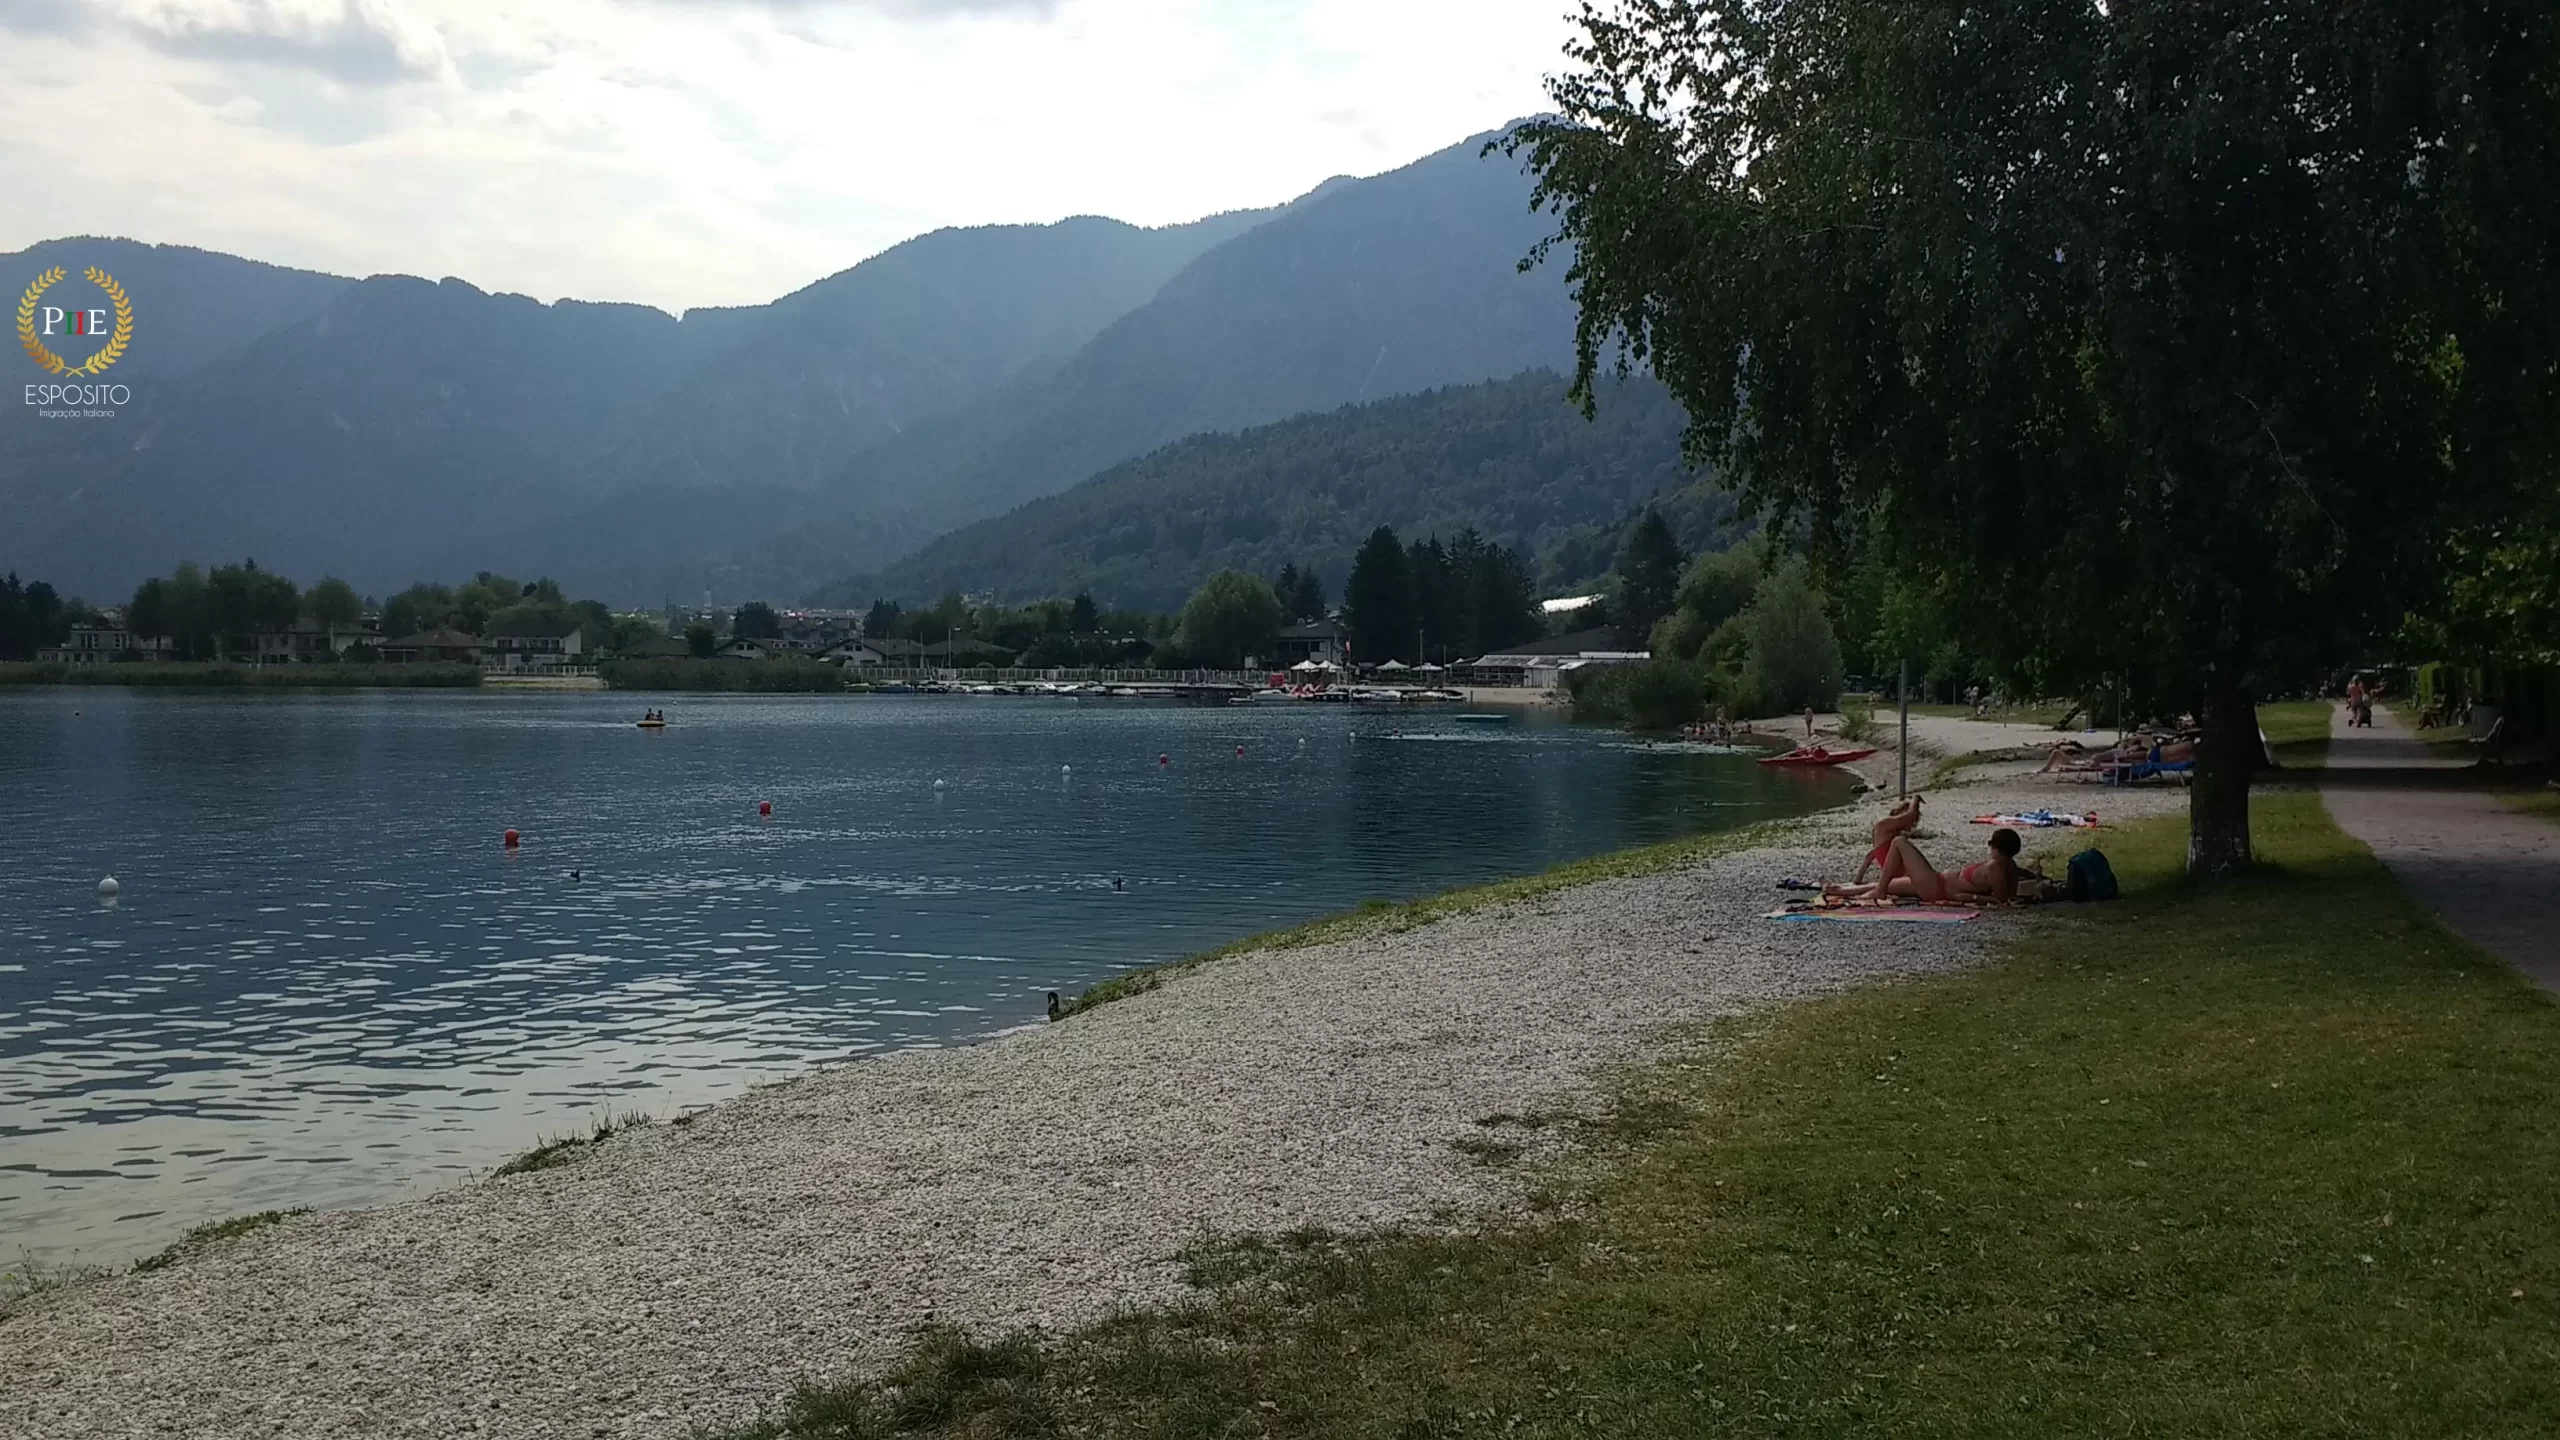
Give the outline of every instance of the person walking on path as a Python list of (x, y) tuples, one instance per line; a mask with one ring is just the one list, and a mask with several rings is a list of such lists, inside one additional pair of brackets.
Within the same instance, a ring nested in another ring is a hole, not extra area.
[(2333, 715), (2332, 737), (2322, 781), (2323, 800), (2338, 825), (2368, 847), (2411, 892), (2438, 912), (2453, 930), (2502, 958), (2547, 990), (2560, 994), (2560, 826), (2509, 808), (2494, 794), (2453, 783), (2468, 761), (2441, 757), (2417, 739), (2387, 710), (2358, 721), (2348, 706)]

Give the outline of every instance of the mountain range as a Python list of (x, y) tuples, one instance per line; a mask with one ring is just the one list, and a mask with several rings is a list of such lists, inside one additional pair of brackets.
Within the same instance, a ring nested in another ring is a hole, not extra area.
[[(766, 305), (686, 311), (492, 294), (458, 279), (330, 277), (172, 246), (71, 238), (0, 258), (0, 277), (95, 265), (115, 275), (135, 302), (134, 344), (113, 375), (133, 398), (113, 420), (48, 420), (0, 406), (0, 566), (46, 576), (64, 590), (110, 599), (179, 560), (247, 557), (306, 580), (333, 571), (374, 592), (486, 568), (543, 575), (625, 603), (846, 593), (854, 575), (1012, 588), (1016, 563), (971, 575), (919, 547), (1172, 446), (1308, 414), (1569, 364), (1574, 313), (1558, 264), (1523, 274), (1517, 262), (1551, 227), (1529, 209), (1529, 179), (1475, 138), (1386, 175), (1332, 181), (1285, 205), (1151, 230), (1101, 218), (933, 232)], [(1383, 489), (1374, 502), (1336, 493), (1340, 514), (1441, 518), (1534, 543), (1571, 520), (1491, 521)], [(1553, 377), (1474, 402), (1563, 407)], [(1591, 504), (1622, 507), (1635, 492), (1613, 479)], [(1313, 483), (1303, 468), (1276, 472), (1272, 484)], [(1202, 481), (1232, 499), (1232, 475)]]
[[(1694, 482), (1679, 454), (1685, 412), (1659, 383), (1644, 377), (1602, 386), (1590, 421), (1565, 401), (1566, 379), (1541, 367), (1507, 379), (1313, 413), (1236, 433), (1199, 434), (1110, 469), (1083, 484), (949, 533), (878, 573), (849, 578), (819, 593), (825, 603), (855, 607), (879, 598), (924, 602), (950, 590), (992, 590), (1000, 600), (1090, 592), (1104, 608), (1174, 611), (1199, 583), (1222, 568), (1272, 576), (1289, 563), (1312, 569), (1337, 596), (1358, 545), (1381, 523), (1411, 540), (1472, 530), (1542, 561), (1546, 584), (1565, 587), (1609, 569), (1629, 517), (1648, 500), (1686, 494)], [(1734, 513), (1729, 498), (1711, 490), (1703, 506), (1673, 505), (1687, 549), (1722, 547)]]

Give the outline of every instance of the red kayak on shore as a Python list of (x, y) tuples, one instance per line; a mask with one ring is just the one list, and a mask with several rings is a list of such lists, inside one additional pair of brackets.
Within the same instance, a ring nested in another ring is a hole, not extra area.
[(1767, 766), (1797, 766), (1820, 767), (1837, 765), (1864, 759), (1878, 753), (1875, 748), (1834, 751), (1820, 746), (1800, 748), (1782, 755), (1761, 758), (1757, 763)]

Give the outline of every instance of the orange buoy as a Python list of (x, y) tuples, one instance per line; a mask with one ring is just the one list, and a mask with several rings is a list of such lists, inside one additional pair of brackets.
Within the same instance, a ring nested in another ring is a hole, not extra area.
[(504, 848), (513, 849), (518, 848), (520, 844), (520, 833), (511, 827), (505, 831), (503, 837)]
[(759, 801), (759, 811), (760, 815), (767, 818), (771, 816), (773, 807), (770, 801)]

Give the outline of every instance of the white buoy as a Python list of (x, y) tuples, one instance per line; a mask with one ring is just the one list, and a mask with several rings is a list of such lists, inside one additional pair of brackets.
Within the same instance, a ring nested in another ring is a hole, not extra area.
[(933, 783), (933, 788), (939, 791), (945, 789), (947, 785), (947, 781), (938, 777)]
[(1060, 773), (1064, 775), (1072, 773), (1072, 764), (1062, 764), (1060, 768)]
[(102, 898), (112, 898), (118, 896), (121, 888), (119, 883), (114, 877), (110, 876), (101, 880), (97, 887), (97, 894)]

